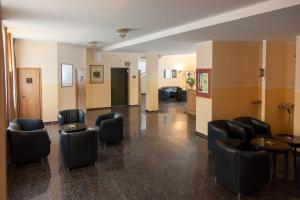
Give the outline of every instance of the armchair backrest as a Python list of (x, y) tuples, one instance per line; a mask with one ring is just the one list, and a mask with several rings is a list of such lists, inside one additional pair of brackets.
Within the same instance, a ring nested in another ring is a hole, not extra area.
[(62, 125), (70, 123), (85, 123), (85, 114), (82, 110), (76, 109), (71, 109), (67, 110), (59, 111), (58, 116), (58, 120), (60, 125)]
[(42, 120), (40, 119), (31, 119), (17, 118), (9, 123), (9, 129), (11, 130), (26, 131), (30, 131), (39, 130), (44, 128), (44, 124)]
[(250, 141), (251, 139), (251, 138), (247, 131), (244, 127), (237, 123), (233, 121), (228, 121), (227, 123), (228, 127), (228, 131), (230, 134), (230, 138), (241, 139), (241, 140)]
[(262, 121), (252, 117), (237, 117), (239, 118), (235, 118), (234, 121), (241, 123), (250, 133), (251, 131), (254, 138), (256, 135), (257, 134), (264, 135), (270, 137), (271, 137), (271, 129), (270, 125)]

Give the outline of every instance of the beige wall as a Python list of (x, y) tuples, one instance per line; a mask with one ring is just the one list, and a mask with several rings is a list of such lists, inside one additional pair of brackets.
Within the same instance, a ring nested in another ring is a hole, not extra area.
[(259, 105), (253, 105), (252, 102), (259, 100), (258, 91), (259, 85), (258, 76), (258, 72), (260, 61), (259, 53), (260, 53), (260, 43), (234, 42), (214, 42), (213, 47), (213, 81), (212, 85), (213, 89), (213, 94), (212, 117), (214, 120), (219, 119), (232, 119), (241, 116), (249, 116), (258, 117)]
[(90, 70), (88, 66), (87, 73), (86, 95), (87, 108), (94, 108), (111, 107), (111, 68), (125, 68), (125, 63), (126, 62), (130, 62), (130, 67), (126, 67), (129, 68), (129, 105), (137, 105), (138, 103), (138, 61), (143, 54), (129, 53), (112, 53), (104, 52), (95, 54), (95, 52), (91, 49), (87, 49), (87, 65), (95, 64), (99, 64), (104, 65), (104, 84), (91, 84), (89, 80), (89, 76)]
[[(58, 92), (59, 100), (59, 104), (58, 106), (59, 110), (70, 109), (76, 108), (76, 94), (75, 69), (78, 68), (86, 68), (87, 64), (86, 63), (86, 48), (81, 46), (68, 44), (58, 43), (58, 49), (57, 47), (58, 57), (58, 61), (57, 63), (58, 71), (57, 75), (59, 84), (59, 94)], [(71, 87), (66, 87), (62, 88), (61, 85), (61, 64), (72, 64), (73, 66), (73, 86)]]
[[(200, 97), (196, 97), (196, 131), (205, 135), (207, 135), (207, 123), (212, 120), (212, 99)], [(213, 41), (210, 41), (206, 42), (199, 43), (198, 42), (196, 51), (197, 59), (197, 68), (213, 68)]]
[(300, 36), (297, 36), (296, 43), (296, 61), (295, 86), (295, 102), (294, 100), (295, 105), (294, 116), (294, 121), (297, 123), (294, 123), (294, 134), (300, 136), (300, 99)]
[[(159, 60), (159, 87), (170, 86), (179, 86), (183, 88), (187, 87), (185, 82), (186, 80), (185, 72), (189, 72), (191, 71), (195, 72), (196, 68), (196, 54), (187, 54), (185, 55), (176, 55), (162, 56)], [(172, 78), (168, 79), (163, 77), (163, 73), (165, 69), (171, 69), (180, 71), (182, 72), (177, 74), (177, 78)]]
[(57, 43), (49, 42), (45, 42), (25, 40), (15, 40), (16, 67), (20, 68), (33, 67), (41, 68), (42, 90), (42, 119), (46, 122), (52, 121), (56, 121), (56, 115), (58, 111), (58, 95), (57, 58)]

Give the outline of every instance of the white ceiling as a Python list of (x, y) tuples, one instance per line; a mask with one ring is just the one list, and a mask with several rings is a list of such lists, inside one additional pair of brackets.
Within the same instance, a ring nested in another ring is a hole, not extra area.
[[(45, 40), (76, 44), (85, 45), (90, 41), (99, 41), (103, 42), (102, 47), (113, 46), (122, 42), (161, 32), (167, 29), (187, 24), (198, 20), (202, 20), (240, 9), (269, 1), (263, 0), (145, 0), (40, 0), (2, 0), (2, 8), (4, 23), (16, 38)], [(144, 51), (155, 50), (167, 53), (182, 51), (190, 52), (194, 47), (194, 43), (206, 40), (249, 40), (256, 40), (270, 36), (290, 37), (299, 34), (299, 6), (295, 6), (282, 10), (276, 10), (276, 11), (219, 24), (213, 25), (199, 29), (167, 36), (153, 40), (147, 40), (113, 49), (120, 51)], [(126, 27), (135, 29), (124, 39), (120, 39), (115, 32), (119, 27)], [(275, 2), (291, 2), (294, 4), (300, 4), (300, 0), (271, 0)]]

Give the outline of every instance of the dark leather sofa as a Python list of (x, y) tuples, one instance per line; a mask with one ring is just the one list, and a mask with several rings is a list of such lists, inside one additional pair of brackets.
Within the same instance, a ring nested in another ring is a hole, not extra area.
[(249, 144), (239, 140), (217, 140), (216, 143), (214, 160), (215, 158), (215, 174), (216, 182), (219, 182), (223, 184), (233, 191), (238, 193), (239, 199), (241, 194), (246, 194), (259, 191), (269, 182), (270, 170), (270, 157), (268, 153), (264, 151), (259, 151)]
[(180, 102), (183, 102), (187, 101), (187, 91), (185, 90), (178, 90), (175, 95), (176, 100)]
[(181, 91), (183, 89), (177, 86), (168, 86), (166, 87), (161, 87), (159, 90), (159, 99), (162, 100), (166, 100), (170, 98), (176, 98), (176, 93), (177, 91)]
[(57, 116), (59, 125), (62, 126), (69, 123), (85, 123), (85, 114), (82, 110), (76, 109), (71, 109), (67, 110), (59, 111)]
[(250, 132), (251, 132), (253, 138), (258, 137), (272, 138), (271, 137), (271, 129), (270, 125), (262, 121), (252, 117), (239, 117), (234, 119), (234, 120), (242, 125)]
[(250, 142), (251, 138), (251, 136), (247, 130), (241, 125), (233, 121), (225, 120), (213, 120), (215, 121), (210, 121), (208, 124), (208, 150), (212, 152), (214, 151), (215, 145), (215, 141), (223, 139), (238, 139), (246, 141), (246, 142)]
[(70, 168), (74, 168), (91, 165), (94, 165), (97, 159), (97, 129), (89, 128), (88, 129), (84, 131), (74, 132), (68, 132), (62, 131), (61, 134), (61, 144), (63, 156), (66, 167)]
[(15, 119), (9, 123), (8, 131), (8, 139), (10, 151), (10, 156), (12, 164), (22, 164), (27, 163), (33, 161), (39, 160), (48, 156), (50, 152), (50, 146), (51, 142), (48, 134), (44, 126), (43, 121), (39, 119)]
[(107, 144), (111, 144), (121, 142), (123, 139), (123, 116), (121, 113), (115, 112), (114, 113), (110, 113), (102, 115), (97, 117), (95, 125), (96, 126), (98, 127), (99, 140), (104, 143)]

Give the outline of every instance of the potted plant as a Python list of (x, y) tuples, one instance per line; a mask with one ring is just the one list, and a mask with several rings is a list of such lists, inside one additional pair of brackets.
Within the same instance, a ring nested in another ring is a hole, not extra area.
[(186, 83), (189, 89), (192, 89), (196, 81), (194, 77), (188, 77), (186, 81)]

